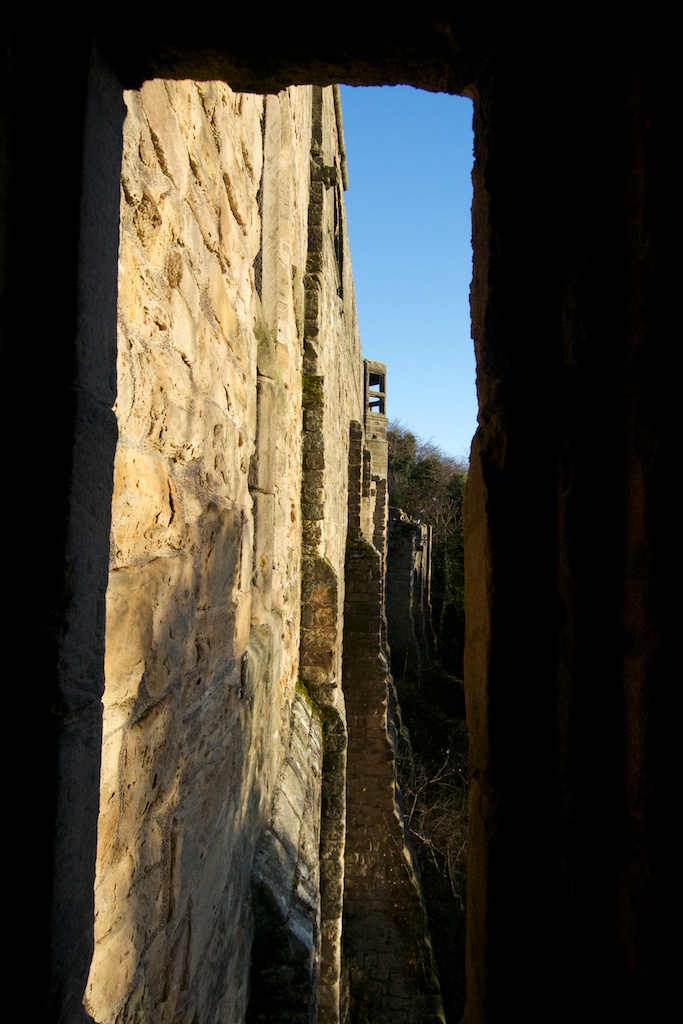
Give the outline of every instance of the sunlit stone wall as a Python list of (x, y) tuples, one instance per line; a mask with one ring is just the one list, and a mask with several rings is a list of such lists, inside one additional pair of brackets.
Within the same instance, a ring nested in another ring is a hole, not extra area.
[(300, 615), (301, 380), (313, 90), (299, 87), (269, 98), (233, 94), (225, 85), (154, 81), (126, 95), (119, 274), (118, 425), (107, 610), (105, 710), (96, 889), (95, 949), (86, 1004), (98, 1022), (152, 1012), (154, 1021), (239, 1019), (245, 1014), (252, 929), (250, 883), (255, 847), (268, 821), (274, 784), (290, 738), (290, 713), (298, 671)]

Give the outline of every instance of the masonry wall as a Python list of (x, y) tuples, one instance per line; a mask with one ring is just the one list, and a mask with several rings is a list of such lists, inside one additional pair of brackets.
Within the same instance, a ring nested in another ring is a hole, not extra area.
[[(387, 857), (386, 819), (404, 850), (386, 716), (387, 669), (365, 695), (366, 715), (378, 714), (375, 740), (385, 777), (372, 805), (360, 799), (347, 832), (347, 768), (348, 726), (342, 666), (352, 494), (358, 510), (351, 533), (373, 555), (373, 593), (351, 587), (379, 628), (346, 646), (369, 665), (384, 657), (382, 635), (386, 533), (386, 416), (368, 411), (343, 206), (344, 163), (339, 100), (334, 89), (296, 88), (268, 97), (235, 94), (223, 84), (153, 81), (125, 95), (118, 286), (117, 427), (106, 616), (105, 687), (92, 959), (84, 1004), (97, 1024), (141, 1019), (223, 1021), (340, 1021), (348, 1004), (344, 958), (353, 955), (353, 936), (342, 946), (343, 909), (349, 898), (347, 845), (367, 818), (376, 818), (373, 860)], [(382, 940), (398, 972), (407, 952), (383, 924)], [(414, 986), (409, 976), (399, 996), (410, 1017)], [(354, 785), (366, 769), (354, 758)], [(388, 954), (372, 966), (383, 976)]]
[(311, 90), (295, 90), (267, 99), (232, 94), (224, 85), (154, 82), (126, 95), (122, 183), (116, 415), (120, 432), (115, 461), (107, 616), (103, 744), (95, 914), (95, 947), (86, 1004), (98, 1022), (153, 1012), (156, 1020), (242, 1018), (246, 1009), (253, 922), (250, 906), (251, 873), (257, 842), (269, 818), (273, 789), (290, 736), (290, 716), (298, 670), (300, 607), (300, 449), (302, 328), (307, 247)]
[(377, 550), (361, 538), (350, 542), (347, 554), (347, 580), (344, 639), (344, 683), (349, 725), (348, 783), (348, 822), (344, 914), (344, 938), (347, 951), (353, 1021), (435, 1024), (444, 1018), (415, 857), (408, 838), (396, 780), (396, 722), (392, 720), (395, 697), (388, 659), (382, 640), (385, 617), (383, 595), (384, 564)]
[(386, 603), (388, 626), (388, 639), (391, 652), (392, 672), (397, 679), (419, 678), (425, 661), (435, 654), (435, 640), (432, 626), (430, 597), (431, 579), (432, 531), (428, 524), (416, 523), (400, 509), (391, 507), (389, 511), (388, 530), (386, 589)]

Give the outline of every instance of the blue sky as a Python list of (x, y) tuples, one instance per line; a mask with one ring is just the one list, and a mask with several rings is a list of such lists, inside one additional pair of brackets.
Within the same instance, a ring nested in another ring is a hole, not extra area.
[(467, 457), (476, 424), (475, 365), (470, 331), (469, 290), (471, 275), (471, 173), (473, 157), (472, 104), (465, 98), (421, 92), (410, 87), (343, 88), (341, 92), (349, 181), (345, 196), (362, 344), (365, 357), (387, 363), (387, 414), (425, 440), (433, 440), (448, 454)]

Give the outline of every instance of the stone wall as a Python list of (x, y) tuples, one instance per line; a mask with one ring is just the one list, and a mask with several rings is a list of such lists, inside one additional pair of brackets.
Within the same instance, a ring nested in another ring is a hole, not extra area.
[[(468, 1024), (499, 1024), (519, 1005), (529, 1022), (619, 1019), (630, 1024), (668, 1024), (680, 1018), (680, 958), (673, 940), (680, 918), (680, 843), (679, 839), (681, 668), (679, 381), (671, 362), (680, 319), (669, 254), (675, 251), (675, 67), (670, 29), (657, 4), (633, 0), (605, 18), (584, 0), (559, 9), (559, 32), (519, 5), (422, 5), (393, 17), (383, 9), (345, 12), (331, 23), (299, 8), (218, 8), (172, 19), (140, 6), (132, 20), (104, 3), (65, 20), (62, 9), (7, 7), (3, 17), (0, 189), (1, 433), (8, 442), (8, 499), (4, 502), (5, 576), (13, 587), (5, 624), (24, 684), (6, 687), (6, 721), (30, 737), (30, 765), (13, 824), (28, 855), (12, 866), (31, 954), (31, 1013), (50, 1022), (84, 1022), (83, 994), (92, 957), (93, 892), (101, 746), (105, 608), (115, 444), (117, 257), (124, 91), (153, 79), (202, 79), (274, 96), (295, 83), (408, 84), (473, 96), (475, 121), (473, 333), (478, 366), (479, 430), (472, 454), (464, 529), (468, 579), (465, 675), (472, 757), (468, 884)], [(524, 666), (517, 685), (510, 666)]]
[[(334, 89), (294, 88), (268, 98), (235, 94), (223, 84), (153, 81), (126, 95), (119, 259), (117, 425), (106, 629), (105, 689), (95, 901), (95, 945), (84, 1005), (98, 1024), (129, 1021), (339, 1020), (342, 1012), (342, 921), (348, 886), (345, 868), (348, 727), (342, 676), (343, 635), (352, 659), (362, 647), (365, 664), (381, 662), (386, 530), (386, 414), (368, 407), (369, 371), (361, 355), (343, 206), (343, 143), (338, 95)], [(384, 774), (377, 798), (354, 809), (352, 840), (364, 819), (375, 818), (374, 860), (388, 855), (384, 832), (404, 851), (386, 717), (387, 666), (364, 696)], [(346, 552), (353, 490), (356, 511), (351, 534), (373, 558), (373, 594), (347, 586)], [(387, 957), (398, 972), (407, 954), (395, 925), (382, 923), (382, 944), (393, 948), (371, 963), (374, 973), (384, 977)], [(374, 634), (354, 642), (348, 601), (367, 603)], [(414, 985), (411, 975), (396, 995), (409, 1019)], [(355, 758), (354, 781), (365, 774), (362, 759)]]
[(96, 896), (95, 948), (86, 1004), (97, 1021), (155, 1011), (158, 1020), (245, 1012), (252, 924), (249, 895), (255, 845), (269, 817), (274, 786), (290, 732), (290, 712), (298, 673), (300, 534), (301, 323), (303, 319), (312, 91), (296, 90), (269, 99), (234, 95), (224, 85), (152, 82), (127, 97), (122, 178), (117, 415), (119, 434), (115, 465), (110, 576), (107, 594), (106, 681)]
[(344, 927), (353, 1012), (352, 1019), (401, 1024), (443, 1021), (443, 1013), (417, 868), (404, 821), (396, 779), (396, 754), (393, 681), (382, 638), (385, 621), (383, 594), (384, 565), (382, 557), (374, 547), (361, 538), (351, 542), (348, 549), (344, 637), (344, 683), (349, 725), (347, 836)]
[(431, 577), (432, 529), (429, 524), (416, 523), (400, 509), (390, 508), (389, 513), (386, 588), (386, 603), (388, 626), (388, 638), (391, 654), (393, 675), (398, 679), (420, 678), (424, 660), (435, 657), (435, 642), (431, 617)]

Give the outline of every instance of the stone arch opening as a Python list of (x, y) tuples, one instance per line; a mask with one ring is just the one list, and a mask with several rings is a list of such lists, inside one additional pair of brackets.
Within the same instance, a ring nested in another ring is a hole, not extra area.
[[(25, 831), (41, 860), (27, 888), (37, 899), (33, 923), (41, 938), (42, 1000), (52, 1015), (78, 1017), (87, 964), (99, 728), (104, 582), (108, 550), (107, 492), (113, 454), (111, 323), (105, 314), (90, 341), (89, 299), (106, 280), (95, 261), (78, 266), (111, 199), (121, 95), (102, 72), (85, 85), (93, 29), (120, 82), (129, 87), (154, 76), (224, 79), (238, 88), (273, 90), (296, 81), (408, 81), (420, 87), (475, 91), (479, 163), (475, 223), (474, 323), (480, 373), (481, 428), (475, 446), (469, 504), (470, 593), (468, 599), (470, 723), (476, 757), (474, 846), (481, 852), (471, 886), (468, 1022), (503, 1020), (510, 1002), (524, 1004), (531, 1019), (572, 1020), (586, 1005), (630, 1019), (675, 1020), (675, 970), (670, 946), (674, 851), (669, 809), (675, 805), (677, 694), (675, 539), (679, 536), (669, 484), (676, 476), (674, 387), (662, 341), (676, 335), (660, 263), (669, 223), (664, 214), (668, 159), (665, 98), (670, 93), (661, 32), (640, 1), (621, 12), (618, 42), (611, 26), (584, 33), (583, 9), (546, 51), (522, 22), (504, 21), (487, 6), (451, 17), (426, 9), (406, 24), (350, 20), (330, 39), (295, 19), (254, 33), (251, 22), (155, 29), (141, 16), (137, 36), (86, 24), (66, 37), (58, 24), (48, 39), (12, 19), (7, 39), (9, 96), (3, 141), (22, 173), (6, 177), (3, 370), (10, 381), (34, 380), (33, 400), (52, 443), (50, 518), (37, 508), (15, 523), (17, 578), (27, 576), (23, 556), (43, 540), (33, 576), (45, 585), (36, 610), (41, 627), (33, 664), (46, 683), (32, 737), (45, 758), (45, 813)], [(50, 313), (50, 338), (39, 366), (25, 342), (25, 310), (34, 308), (31, 242), (48, 234), (48, 251), (62, 254), (41, 289)], [(44, 81), (60, 81), (71, 101), (37, 138), (27, 125), (26, 104), (44, 110)], [(41, 146), (63, 154), (50, 179), (61, 198), (47, 224), (35, 196), (43, 195)], [(521, 68), (541, 83), (530, 118), (517, 103)], [(524, 815), (521, 845), (518, 788), (519, 776), (537, 781), (534, 814)], [(84, 160), (83, 127), (87, 97), (102, 144)], [(509, 686), (509, 663), (525, 665), (523, 686)], [(4, 436), (13, 436), (10, 406), (4, 405)], [(529, 175), (527, 153), (539, 157)], [(40, 81), (25, 73), (41, 67)]]

